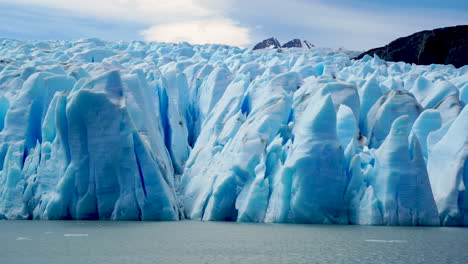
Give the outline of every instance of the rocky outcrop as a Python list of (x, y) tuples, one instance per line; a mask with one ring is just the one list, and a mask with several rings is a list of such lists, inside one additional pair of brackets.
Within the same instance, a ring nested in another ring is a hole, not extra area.
[(293, 47), (302, 48), (306, 48), (310, 49), (315, 46), (308, 41), (306, 40), (294, 39), (286, 43), (281, 47), (286, 48), (295, 48)]
[(403, 61), (407, 63), (412, 63), (424, 65), (435, 64), (451, 64), (458, 68), (468, 64), (468, 25), (449, 27), (419, 32), (406, 37), (400, 38), (383, 47), (372, 49), (359, 55), (356, 59), (360, 59), (366, 55), (376, 55), (385, 60), (390, 61)]
[(292, 48), (303, 48), (310, 49), (315, 46), (308, 41), (299, 39), (294, 39), (282, 45), (280, 43), (276, 38), (272, 37), (256, 44), (253, 49), (253, 50), (266, 49), (271, 49)]
[(258, 43), (254, 46), (253, 50), (264, 49), (274, 49), (281, 48), (281, 45), (277, 39), (272, 37), (272, 38), (267, 39), (262, 41), (263, 42)]

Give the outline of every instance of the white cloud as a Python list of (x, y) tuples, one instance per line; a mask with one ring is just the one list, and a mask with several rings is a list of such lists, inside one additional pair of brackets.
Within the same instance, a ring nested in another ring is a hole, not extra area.
[[(392, 40), (418, 31), (466, 23), (467, 10), (449, 10), (429, 8), (424, 9), (403, 7), (394, 5), (389, 7), (376, 4), (372, 8), (364, 6), (356, 7), (334, 4), (330, 1), (324, 0), (288, 0), (286, 4), (285, 0), (269, 0), (266, 6), (262, 1), (242, 0), (237, 0), (236, 12), (243, 12), (245, 17), (255, 16), (255, 22), (267, 22), (272, 21), (290, 28), (290, 32), (282, 31), (283, 35), (288, 35), (307, 39), (319, 45), (336, 47), (341, 46), (356, 49), (366, 49), (386, 44)], [(311, 32), (306, 36), (302, 35), (298, 36), (294, 31), (301, 28), (301, 32)], [(267, 30), (269, 25), (264, 24)], [(270, 34), (276, 34), (272, 30)]]
[(337, 4), (327, 0), (268, 0), (267, 4), (262, 0), (0, 0), (0, 2), (10, 2), (27, 5), (33, 8), (44, 7), (68, 10), (83, 14), (140, 26), (147, 29), (140, 32), (146, 40), (173, 42), (184, 40), (194, 43), (212, 42), (243, 46), (262, 40), (258, 38), (274, 36), (281, 38), (299, 37), (307, 39), (320, 46), (343, 46), (354, 49), (365, 49), (383, 45), (396, 38), (422, 30), (459, 24), (466, 24), (467, 10), (447, 10), (431, 8), (421, 9), (393, 5), (383, 6), (377, 3), (371, 6), (365, 5), (356, 6)]
[(15, 0), (15, 4), (20, 4), (35, 5), (63, 9), (103, 18), (107, 18), (144, 23), (156, 23), (176, 21), (185, 18), (201, 18), (216, 15), (217, 10), (196, 0), (105, 0), (82, 0), (78, 1), (72, 0)]
[(227, 1), (201, 0), (85, 0), (75, 1), (53, 0), (15, 0), (16, 4), (34, 5), (69, 10), (83, 14), (90, 15), (102, 18), (146, 24), (149, 28), (140, 32), (145, 40), (171, 42), (187, 41), (193, 43), (215, 43), (242, 46), (249, 44), (251, 42), (248, 28), (240, 26), (238, 22), (231, 19), (225, 16), (225, 12), (231, 3)]
[(179, 22), (157, 25), (141, 32), (145, 39), (149, 41), (172, 42), (179, 42), (186, 41), (193, 44), (201, 44), (212, 43), (225, 44), (237, 46), (244, 46), (250, 43), (249, 29), (240, 26), (235, 22), (229, 19), (214, 19), (212, 20), (203, 20), (195, 21)]

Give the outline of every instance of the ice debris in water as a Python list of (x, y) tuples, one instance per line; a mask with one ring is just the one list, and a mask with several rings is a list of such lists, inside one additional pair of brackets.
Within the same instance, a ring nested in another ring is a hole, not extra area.
[(133, 42), (107, 42), (96, 39), (84, 39), (77, 41), (22, 41), (0, 38), (0, 219), (98, 219), (121, 220), (169, 220), (188, 219), (258, 222), (399, 225), (468, 225), (468, 109), (468, 68), (439, 65), (418, 66), (366, 56), (360, 60), (351, 60), (352, 52), (322, 48), (255, 51), (220, 45), (203, 45)]

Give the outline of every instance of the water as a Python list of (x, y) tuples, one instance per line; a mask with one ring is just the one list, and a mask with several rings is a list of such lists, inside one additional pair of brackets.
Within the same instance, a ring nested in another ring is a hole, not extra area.
[(171, 222), (110, 222), (96, 221), (92, 222), (70, 221), (0, 221), (0, 264), (26, 263), (30, 264), (53, 263), (75, 264), (90, 263), (123, 263), (127, 264), (140, 263), (256, 263), (385, 263), (468, 263), (468, 228), (385, 227), (267, 224), (247, 224), (223, 222), (199, 222), (193, 221)]

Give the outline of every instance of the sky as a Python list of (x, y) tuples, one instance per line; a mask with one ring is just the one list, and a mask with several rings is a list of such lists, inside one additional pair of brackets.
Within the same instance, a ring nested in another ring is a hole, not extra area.
[(246, 47), (250, 47), (261, 40), (275, 36), (282, 44), (294, 38), (306, 39), (317, 46), (336, 48), (343, 47), (354, 50), (365, 50), (385, 45), (396, 38), (412, 34), (418, 31), (456, 25), (468, 24), (468, 1), (464, 0), (281, 0), (46, 0), (0, 0), (0, 38), (45, 40), (62, 39), (70, 40), (91, 37), (96, 37), (106, 40), (139, 40), (169, 42), (180, 42), (185, 41), (195, 44), (215, 43)]

